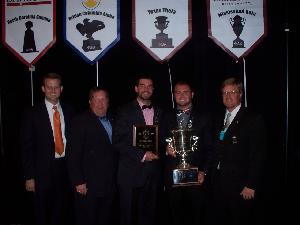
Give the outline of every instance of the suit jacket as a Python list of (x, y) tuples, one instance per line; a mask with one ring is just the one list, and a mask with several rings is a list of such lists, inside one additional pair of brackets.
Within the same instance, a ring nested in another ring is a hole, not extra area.
[[(104, 196), (108, 193), (115, 187), (116, 159), (108, 134), (97, 116), (91, 111), (89, 110), (74, 118), (72, 122), (71, 132), (68, 147), (67, 156), (68, 168), (71, 180), (72, 186), (74, 186), (86, 183), (88, 190), (88, 194), (96, 196)], [(112, 119), (110, 118), (111, 125), (113, 126)]]
[[(218, 172), (221, 184), (224, 188), (228, 188), (228, 190), (241, 191), (244, 186), (254, 189), (256, 189), (262, 174), (262, 166), (266, 151), (266, 130), (263, 118), (259, 115), (249, 112), (248, 109), (241, 107), (237, 114), (225, 133), (223, 141), (219, 140), (219, 134), (222, 129), (224, 121), (224, 112), (215, 121), (216, 128), (215, 133), (215, 139), (214, 160), (212, 166), (214, 173)], [(220, 170), (217, 169), (219, 163)]]
[[(24, 117), (22, 123), (20, 132), (20, 139), (22, 154), (22, 160), (24, 171), (24, 176), (26, 180), (34, 178), (38, 188), (44, 188), (48, 187), (51, 183), (51, 171), (53, 167), (55, 158), (55, 147), (53, 133), (46, 106), (44, 101), (41, 104), (37, 105), (24, 113)], [(67, 142), (69, 138), (69, 134), (70, 122), (73, 115), (73, 111), (71, 107), (60, 102), (62, 109), (64, 118), (65, 126), (65, 135)]]
[[(202, 114), (194, 109), (192, 109), (189, 120), (192, 125), (193, 134), (199, 138), (197, 144), (197, 149), (193, 152), (188, 153), (187, 162), (193, 166), (198, 167), (199, 171), (203, 171), (207, 173), (210, 165), (210, 161), (212, 150), (212, 127), (211, 118), (206, 114)], [(171, 130), (175, 130), (178, 129), (178, 126), (176, 114), (176, 109), (164, 114), (162, 121), (161, 132), (162, 136), (160, 140), (164, 142), (164, 152), (167, 145), (165, 140), (172, 136)], [(170, 187), (173, 183), (172, 178), (172, 171), (177, 167), (180, 162), (181, 157), (177, 156), (176, 158), (170, 156), (166, 156), (165, 165), (165, 181), (166, 187)]]
[[(118, 152), (119, 154), (118, 177), (117, 179), (119, 184), (123, 184), (135, 187), (141, 186), (145, 183), (148, 178), (158, 178), (160, 175), (160, 164), (159, 160), (155, 160), (151, 162), (141, 162), (144, 156), (145, 152), (133, 146), (133, 125), (144, 125), (146, 124), (144, 119), (142, 110), (138, 104), (137, 100), (135, 100), (122, 107), (116, 120), (115, 127), (113, 134), (113, 144)], [(160, 120), (162, 111), (156, 106), (154, 106), (154, 113), (153, 124), (158, 124)]]

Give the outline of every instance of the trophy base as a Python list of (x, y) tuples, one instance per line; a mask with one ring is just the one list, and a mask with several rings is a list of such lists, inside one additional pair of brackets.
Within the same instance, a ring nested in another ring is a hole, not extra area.
[(233, 48), (245, 48), (244, 45), (244, 41), (242, 39), (238, 38), (236, 38), (233, 42)]
[(102, 49), (101, 47), (100, 40), (87, 39), (89, 40), (85, 40), (84, 39), (82, 48), (85, 52), (92, 51), (100, 50)]
[(168, 35), (163, 33), (158, 33), (160, 34), (156, 34), (156, 39), (152, 39), (152, 44), (151, 48), (174, 48), (173, 44), (172, 43), (172, 38), (168, 38)]
[(196, 185), (200, 185), (200, 183), (198, 181), (198, 168), (196, 167), (192, 167), (188, 168), (182, 168), (174, 169), (173, 172), (173, 187), (186, 186)]

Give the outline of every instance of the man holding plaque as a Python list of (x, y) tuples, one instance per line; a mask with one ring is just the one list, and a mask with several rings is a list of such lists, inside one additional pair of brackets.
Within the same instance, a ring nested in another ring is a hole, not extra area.
[(205, 175), (209, 166), (209, 158), (212, 146), (211, 127), (210, 119), (207, 114), (202, 114), (193, 107), (192, 101), (194, 94), (190, 84), (181, 80), (174, 85), (174, 95), (176, 104), (176, 108), (163, 116), (162, 123), (162, 133), (163, 141), (167, 140), (166, 145), (165, 185), (169, 202), (171, 215), (171, 224), (176, 225), (182, 224), (199, 225), (203, 220), (204, 215), (203, 211), (205, 199)]
[(136, 80), (135, 89), (137, 96), (134, 100), (121, 108), (116, 119), (115, 128), (113, 135), (113, 144), (119, 154), (119, 163), (117, 179), (120, 199), (120, 203), (121, 225), (130, 225), (134, 224), (143, 225), (154, 225), (158, 223), (155, 220), (156, 214), (157, 196), (161, 181), (161, 167), (158, 155), (158, 149), (157, 128), (161, 115), (161, 110), (151, 103), (151, 99), (153, 92), (153, 81), (151, 77), (147, 75), (143, 75)]

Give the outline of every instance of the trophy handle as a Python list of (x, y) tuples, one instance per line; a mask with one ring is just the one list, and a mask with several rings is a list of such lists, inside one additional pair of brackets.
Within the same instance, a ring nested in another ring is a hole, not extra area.
[(174, 148), (174, 147), (172, 143), (172, 138), (170, 137), (166, 139), (166, 142), (169, 144), (167, 145), (173, 148)]
[(195, 136), (190, 137), (192, 138), (193, 142), (192, 146), (191, 147), (192, 152), (193, 151), (197, 149), (197, 145), (199, 137)]

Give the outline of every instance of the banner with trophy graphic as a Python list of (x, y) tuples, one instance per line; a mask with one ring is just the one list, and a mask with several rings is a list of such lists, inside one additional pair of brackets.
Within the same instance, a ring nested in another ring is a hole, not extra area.
[(2, 37), (4, 45), (18, 58), (25, 64), (29, 66), (34, 65), (47, 51), (56, 41), (56, 0), (21, 0), (15, 1), (7, 0), (3, 0), (1, 4), (3, 13), (2, 18)]
[(199, 137), (194, 135), (194, 129), (178, 129), (176, 130), (170, 130), (172, 136), (166, 139), (166, 141), (171, 148), (173, 148), (176, 153), (180, 159), (180, 161), (176, 168), (173, 171), (173, 186), (199, 185), (198, 178), (198, 168), (192, 165), (187, 161), (188, 155), (197, 150), (197, 146)]
[(207, 0), (208, 14), (208, 36), (218, 45), (231, 56), (238, 60), (244, 57), (261, 42), (267, 33), (266, 4), (265, 0), (242, 0), (238, 1), (218, 0), (219, 1), (211, 0)]
[(96, 62), (111, 48), (120, 40), (120, 0), (65, 0), (65, 6), (64, 31), (65, 41), (85, 60), (89, 63), (92, 64)]
[(132, 23), (133, 37), (152, 57), (161, 62), (169, 60), (179, 49), (183, 47), (188, 40), (191, 39), (192, 33), (192, 17), (191, 13), (192, 9), (191, 0), (132, 0), (133, 7), (132, 16)]

